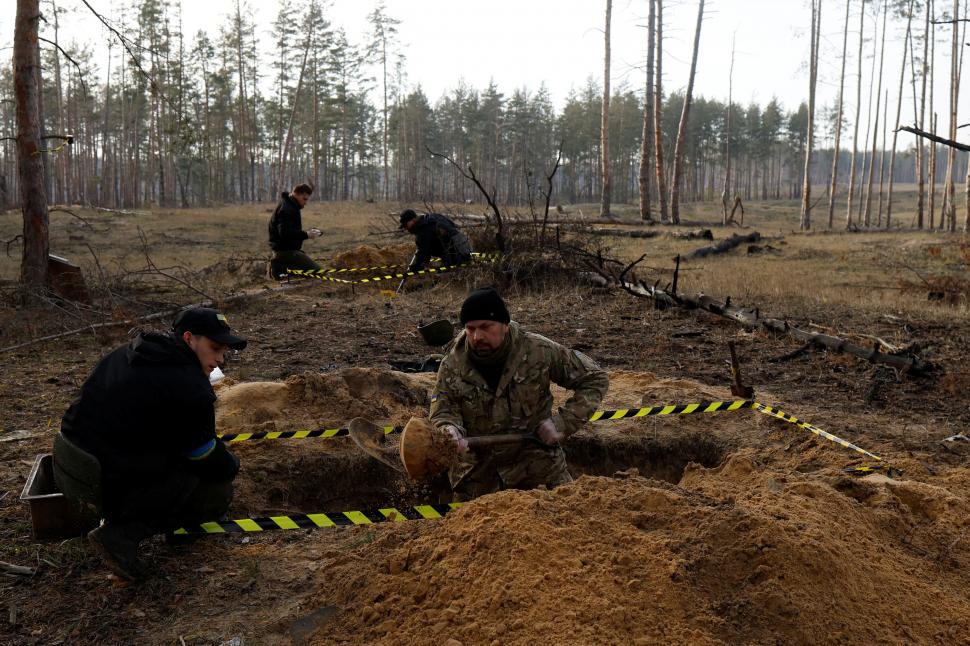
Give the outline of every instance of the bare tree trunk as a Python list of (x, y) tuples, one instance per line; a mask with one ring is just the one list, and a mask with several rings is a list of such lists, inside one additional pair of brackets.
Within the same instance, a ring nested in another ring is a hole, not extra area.
[[(958, 97), (958, 62), (959, 40), (959, 23), (958, 23), (960, 4), (959, 0), (954, 0), (953, 7), (953, 17), (951, 48), (950, 91), (949, 100), (950, 117), (949, 128), (949, 140), (956, 140)], [(948, 158), (944, 190), (946, 210), (946, 225), (952, 232), (955, 228), (955, 191), (953, 175), (955, 171), (955, 158), (956, 150), (950, 146), (948, 153)]]
[(601, 119), (601, 161), (602, 187), (600, 216), (609, 216), (611, 204), (611, 183), (609, 121), (610, 91), (610, 39), (612, 0), (606, 0), (604, 39), (604, 69), (603, 92)]
[(654, 145), (653, 107), (654, 97), (654, 56), (656, 17), (656, 0), (648, 0), (649, 4), (648, 23), (648, 37), (646, 90), (644, 104), (643, 125), (641, 155), (639, 170), (640, 214), (642, 220), (647, 221), (652, 220), (651, 207), (651, 161)]
[(857, 97), (854, 124), (853, 147), (850, 164), (850, 173), (848, 187), (846, 222), (846, 228), (852, 226), (853, 205), (856, 171), (856, 163), (858, 151), (858, 134), (861, 111), (861, 102), (862, 72), (864, 32), (865, 0), (860, 0), (860, 32), (859, 37), (858, 60)]
[(307, 63), (310, 46), (312, 39), (307, 39), (307, 45), (305, 49), (299, 77), (293, 99), (284, 141), (280, 152), (278, 186), (285, 187), (285, 167), (287, 159), (288, 151), (292, 138), (293, 123), (298, 106), (302, 87), (302, 83)]
[(857, 222), (864, 223), (863, 214), (866, 195), (864, 189), (868, 172), (872, 162), (869, 153), (869, 137), (872, 130), (872, 101), (876, 77), (877, 47), (879, 31), (878, 20), (881, 9), (877, 6), (874, 17), (874, 23), (872, 46), (873, 44), (873, 54), (870, 75), (870, 86), (867, 93), (867, 124), (862, 146), (863, 156), (858, 186)]
[(843, 118), (844, 94), (844, 86), (846, 62), (848, 29), (851, 0), (846, 0), (846, 12), (844, 26), (842, 60), (837, 109), (834, 146), (830, 182), (828, 209), (828, 229), (833, 228), (835, 198), (837, 190), (838, 165), (840, 154), (840, 143)]
[[(937, 147), (934, 141), (930, 150), (929, 173), (930, 184), (928, 209), (929, 217), (928, 225), (930, 229), (934, 229), (935, 205), (935, 197), (937, 162)], [(931, 118), (931, 133), (935, 135), (937, 127), (937, 114), (935, 111)]]
[(727, 106), (725, 137), (725, 171), (722, 194), (721, 193), (722, 216), (722, 226), (728, 225), (728, 204), (730, 197), (731, 159), (731, 139), (732, 125), (731, 121), (733, 86), (733, 69), (735, 58), (735, 39), (733, 36), (732, 41), (732, 46), (731, 61), (729, 69), (729, 90)]
[(802, 202), (800, 221), (800, 229), (808, 231), (811, 227), (811, 167), (814, 144), (814, 118), (817, 72), (821, 0), (812, 0), (811, 16), (809, 99), (807, 126), (806, 147), (804, 163)]
[[(928, 60), (931, 18), (931, 4), (930, 0), (925, 0), (924, 39), (920, 101), (920, 108), (918, 118), (918, 129), (925, 130), (926, 89), (927, 85), (927, 77), (929, 70)], [(925, 180), (926, 174), (925, 144), (922, 138), (917, 137), (916, 147), (917, 171), (917, 226), (921, 230), (924, 226)]]
[(673, 176), (671, 191), (671, 224), (679, 224), (680, 220), (679, 212), (680, 188), (683, 170), (683, 160), (685, 152), (685, 142), (697, 62), (704, 6), (704, 0), (699, 0), (695, 31), (692, 59), (689, 75), (674, 153)]
[(892, 142), (892, 150), (890, 155), (889, 174), (889, 182), (887, 198), (886, 227), (887, 229), (891, 227), (891, 223), (893, 200), (894, 176), (897, 140), (901, 117), (901, 108), (906, 64), (907, 50), (909, 42), (909, 36), (911, 27), (913, 0), (910, 0), (908, 7), (908, 16), (906, 34), (904, 41), (904, 51), (901, 65), (900, 78), (898, 89), (897, 110)]
[(656, 0), (657, 12), (656, 39), (656, 90), (654, 98), (654, 120), (656, 153), (655, 157), (657, 181), (658, 206), (662, 223), (669, 221), (667, 202), (667, 187), (664, 163), (662, 125), (663, 102), (662, 81), (663, 37), (663, 0)]
[(876, 96), (875, 122), (871, 149), (864, 212), (863, 217), (866, 228), (871, 225), (870, 221), (874, 175), (874, 168), (876, 160), (878, 136), (880, 121), (880, 113), (884, 64), (886, 21), (889, 8), (884, 2), (883, 10), (883, 19), (880, 50), (879, 72)]
[(879, 158), (880, 171), (879, 184), (879, 197), (877, 217), (877, 227), (881, 227), (882, 223), (884, 192), (885, 161), (886, 141), (886, 124), (888, 124), (888, 89), (884, 93), (883, 108), (883, 120), (882, 143)]
[(38, 0), (18, 0), (15, 27), (13, 51), (13, 80), (16, 105), (17, 131), (17, 151), (23, 225), (23, 245), (21, 269), (22, 298), (25, 305), (35, 304), (48, 286), (49, 218), (44, 180), (43, 153), (41, 147), (39, 105), (41, 88), (38, 24), (41, 17)]

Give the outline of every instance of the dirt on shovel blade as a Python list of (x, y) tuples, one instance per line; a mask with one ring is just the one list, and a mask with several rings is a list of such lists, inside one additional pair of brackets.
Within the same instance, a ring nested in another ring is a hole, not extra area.
[(419, 418), (412, 418), (405, 426), (400, 445), (400, 457), (406, 471), (411, 478), (418, 481), (425, 480), (441, 473), (449, 468), (455, 461), (455, 449), (450, 439), (443, 434), (436, 431), (427, 419)]

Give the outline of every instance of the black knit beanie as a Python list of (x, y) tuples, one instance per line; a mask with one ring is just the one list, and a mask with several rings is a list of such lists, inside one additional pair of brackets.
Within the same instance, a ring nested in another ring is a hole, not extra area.
[(483, 320), (488, 320), (506, 324), (510, 323), (510, 316), (505, 303), (497, 291), (492, 287), (486, 287), (472, 291), (462, 305), (460, 312), (460, 321), (463, 326), (470, 321)]

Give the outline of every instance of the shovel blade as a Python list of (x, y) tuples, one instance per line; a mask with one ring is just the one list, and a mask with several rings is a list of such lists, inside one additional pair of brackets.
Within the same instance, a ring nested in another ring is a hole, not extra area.
[(437, 434), (428, 420), (421, 418), (411, 418), (405, 427), (401, 437), (400, 446), (400, 458), (406, 472), (411, 479), (418, 481), (428, 480), (448, 469), (455, 461), (456, 455), (454, 449), (449, 440)]
[(363, 451), (372, 457), (400, 472), (406, 472), (397, 456), (397, 452), (392, 448), (386, 446), (386, 436), (383, 428), (367, 419), (359, 417), (351, 420), (348, 426), (349, 435), (354, 443)]

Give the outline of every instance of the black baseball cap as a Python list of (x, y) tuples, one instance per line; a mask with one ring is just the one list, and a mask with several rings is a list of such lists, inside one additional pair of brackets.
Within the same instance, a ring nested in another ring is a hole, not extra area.
[(207, 337), (215, 342), (224, 344), (235, 350), (242, 350), (248, 345), (246, 340), (231, 333), (231, 329), (225, 316), (214, 309), (201, 307), (196, 307), (181, 311), (176, 317), (173, 323), (173, 330), (180, 335), (186, 331)]
[(404, 229), (406, 224), (411, 220), (416, 219), (417, 215), (415, 211), (411, 209), (406, 209), (401, 212), (400, 217), (400, 228)]

